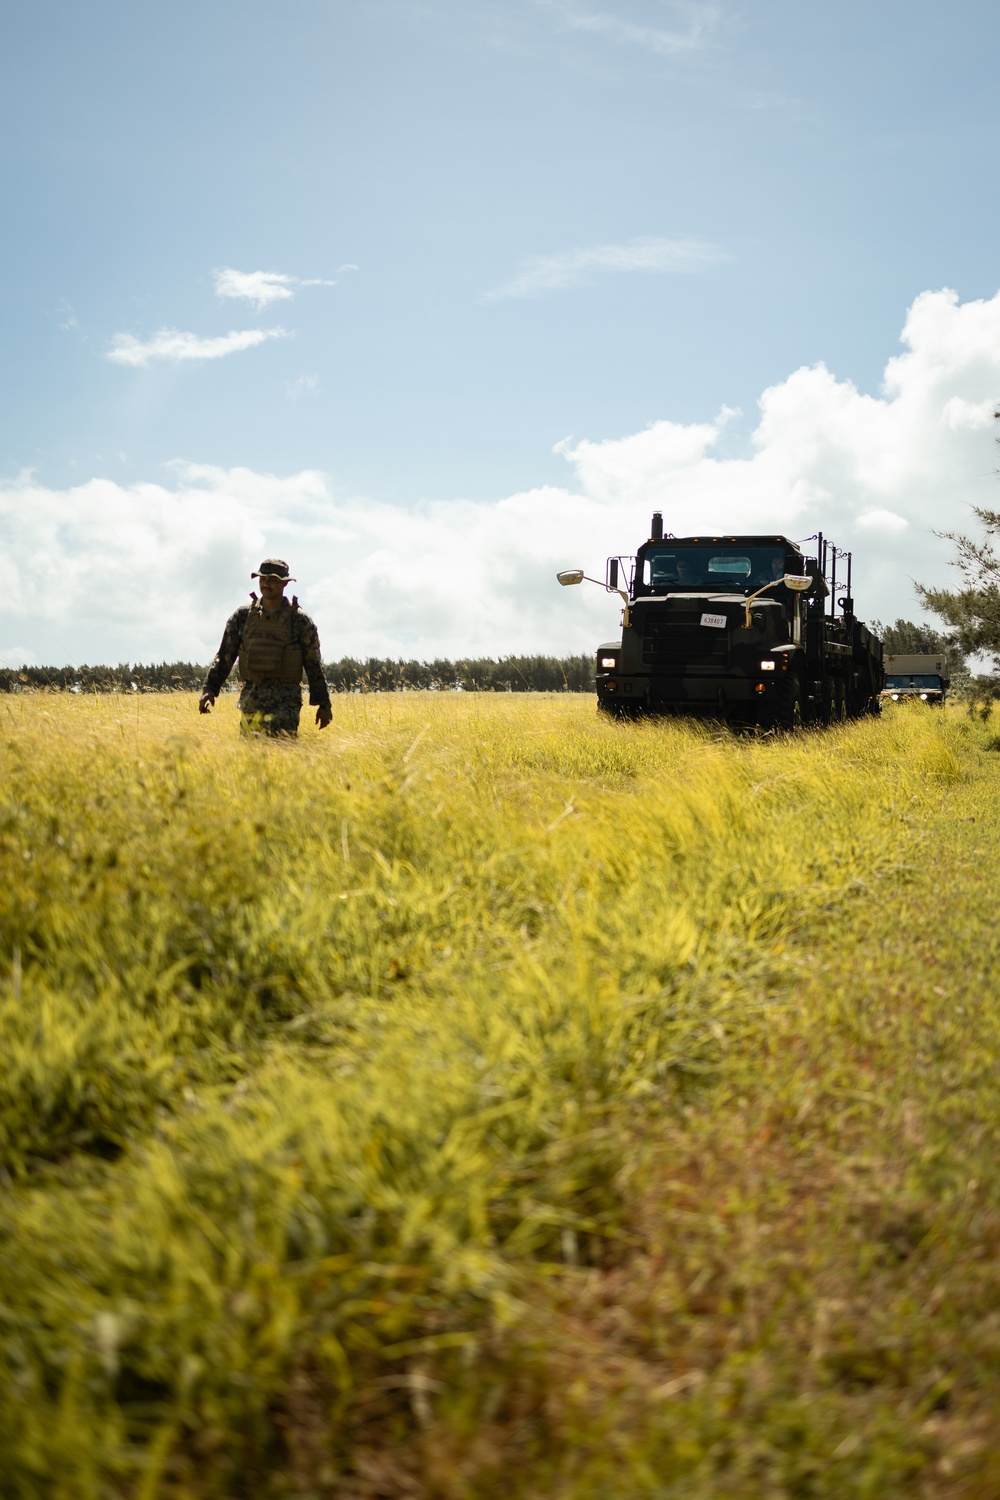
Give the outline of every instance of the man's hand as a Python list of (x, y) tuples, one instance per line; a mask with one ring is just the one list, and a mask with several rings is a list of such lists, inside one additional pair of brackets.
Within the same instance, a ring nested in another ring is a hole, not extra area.
[(321, 730), (328, 726), (332, 721), (332, 707), (328, 704), (317, 708), (315, 719), (316, 724)]
[(216, 696), (208, 691), (204, 691), (201, 695), (199, 702), (199, 709), (200, 713), (205, 714), (209, 713), (216, 700)]

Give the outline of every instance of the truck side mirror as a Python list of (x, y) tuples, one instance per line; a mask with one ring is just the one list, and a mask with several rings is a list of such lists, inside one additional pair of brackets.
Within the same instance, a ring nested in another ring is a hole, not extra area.
[(619, 569), (619, 562), (617, 557), (614, 557), (609, 560), (608, 586), (613, 589), (618, 589)]
[(564, 586), (575, 585), (583, 581), (585, 575), (583, 569), (573, 569), (557, 572), (556, 578), (559, 583)]

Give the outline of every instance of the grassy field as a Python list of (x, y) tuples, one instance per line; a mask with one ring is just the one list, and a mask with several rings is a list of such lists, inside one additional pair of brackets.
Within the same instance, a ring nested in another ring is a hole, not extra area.
[(688, 1500), (907, 1496), (994, 1500), (1000, 1492), (1000, 809), (995, 727), (918, 708), (798, 738), (757, 738), (675, 723), (623, 726), (598, 721), (590, 697), (402, 694), (335, 698), (333, 726), (285, 744), (241, 740), (231, 698), (200, 720), (193, 697), (8, 697), (0, 707), (0, 1495), (23, 1500), (335, 1497), (339, 1500)]

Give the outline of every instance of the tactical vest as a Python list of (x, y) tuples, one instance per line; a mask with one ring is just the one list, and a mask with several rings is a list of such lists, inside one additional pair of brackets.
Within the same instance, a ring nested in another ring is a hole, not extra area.
[(251, 605), (243, 631), (238, 663), (240, 676), (245, 683), (255, 684), (266, 681), (293, 684), (301, 683), (303, 668), (303, 653), (297, 637), (298, 600), (294, 597), (290, 607), (269, 613), (255, 600)]

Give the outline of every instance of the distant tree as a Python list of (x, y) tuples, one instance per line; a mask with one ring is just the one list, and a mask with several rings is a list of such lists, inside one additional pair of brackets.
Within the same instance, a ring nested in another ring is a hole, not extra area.
[[(953, 630), (949, 641), (964, 655), (981, 655), (989, 660), (992, 672), (974, 676), (966, 670), (958, 687), (967, 700), (970, 712), (979, 712), (984, 718), (988, 716), (993, 702), (1000, 698), (1000, 560), (996, 548), (1000, 535), (1000, 511), (972, 506), (972, 512), (985, 534), (979, 541), (956, 532), (935, 533), (954, 544), (957, 555), (953, 562), (962, 576), (962, 587), (952, 590), (917, 585), (917, 593), (924, 606), (943, 620)], [(1000, 408), (993, 415), (1000, 421)]]
[(877, 620), (872, 622), (872, 628), (882, 641), (886, 654), (941, 654), (947, 656), (951, 667), (955, 670), (965, 670), (965, 655), (952, 638), (924, 623), (918, 623), (898, 618), (892, 625), (883, 624)]
[(992, 658), (995, 671), (1000, 671), (1000, 560), (993, 544), (1000, 536), (1000, 512), (974, 507), (973, 514), (983, 527), (986, 536), (981, 542), (954, 532), (937, 533), (955, 545), (957, 556), (954, 564), (962, 575), (964, 586), (954, 591), (917, 585), (918, 595), (925, 606), (952, 627), (955, 642), (964, 653), (985, 655)]
[[(936, 533), (954, 544), (957, 554), (954, 564), (962, 576), (963, 586), (955, 590), (917, 586), (917, 592), (922, 604), (952, 628), (954, 642), (963, 653), (984, 655), (992, 659), (994, 674), (1000, 673), (1000, 559), (994, 546), (1000, 538), (1000, 512), (973, 506), (973, 514), (985, 533), (983, 540), (977, 541), (957, 532)], [(1000, 420), (1000, 409), (994, 416)]]

